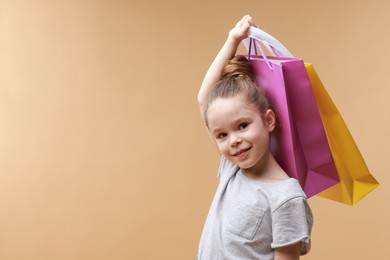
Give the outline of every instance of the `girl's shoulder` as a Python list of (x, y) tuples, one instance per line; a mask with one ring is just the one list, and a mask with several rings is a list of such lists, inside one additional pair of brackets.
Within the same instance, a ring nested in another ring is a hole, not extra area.
[(220, 181), (224, 179), (228, 179), (233, 175), (238, 172), (239, 168), (238, 166), (234, 164), (229, 161), (223, 156), (221, 156), (219, 168), (218, 173), (218, 177)]
[(285, 204), (289, 202), (302, 201), (306, 201), (307, 198), (298, 181), (294, 178), (290, 178), (285, 180), (277, 182), (271, 183), (263, 183), (263, 186), (266, 191), (269, 203), (273, 212), (278, 209)]

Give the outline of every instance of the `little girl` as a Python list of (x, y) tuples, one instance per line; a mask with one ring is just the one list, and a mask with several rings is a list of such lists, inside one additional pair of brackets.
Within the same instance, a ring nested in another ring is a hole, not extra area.
[(230, 32), (227, 40), (211, 65), (205, 77), (199, 92), (198, 99), (202, 116), (209, 132), (221, 155), (221, 159), (218, 176), (220, 182), (209, 212), (200, 241), (197, 260), (222, 259), (297, 259), (310, 250), (310, 237), (313, 219), (306, 197), (297, 180), (290, 178), (276, 162), (269, 148), (270, 134), (275, 130), (276, 118), (269, 101), (255, 82), (253, 68), (245, 57), (234, 56), (241, 41), (245, 38), (252, 23), (250, 16), (244, 16)]

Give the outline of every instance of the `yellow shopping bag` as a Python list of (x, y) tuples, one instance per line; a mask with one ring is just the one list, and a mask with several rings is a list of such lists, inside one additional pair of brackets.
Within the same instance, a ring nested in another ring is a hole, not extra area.
[(340, 181), (341, 182), (316, 195), (321, 197), (351, 205), (357, 204), (356, 203), (379, 185), (377, 181), (370, 173), (366, 164), (345, 123), (335, 105), (327, 92), (313, 67), (311, 63), (305, 63), (306, 70), (308, 74), (318, 106), (331, 151)]

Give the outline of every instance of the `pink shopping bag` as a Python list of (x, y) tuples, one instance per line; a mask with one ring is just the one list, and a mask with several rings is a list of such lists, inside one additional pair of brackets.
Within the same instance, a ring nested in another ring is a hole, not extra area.
[(308, 197), (314, 196), (318, 193), (331, 187), (339, 182), (339, 180), (317, 105), (312, 89), (310, 81), (305, 68), (304, 62), (298, 58), (268, 57), (264, 55), (247, 55), (254, 68), (258, 85), (264, 90), (274, 105), (281, 129), (277, 135), (271, 138), (271, 150), (277, 161), (289, 176), (297, 179)]

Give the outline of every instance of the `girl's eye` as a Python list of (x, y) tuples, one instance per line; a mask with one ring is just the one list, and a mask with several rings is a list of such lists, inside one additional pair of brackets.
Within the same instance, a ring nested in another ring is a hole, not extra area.
[(220, 133), (217, 135), (217, 139), (221, 139), (227, 136), (227, 134), (225, 133)]
[(241, 130), (246, 128), (248, 125), (247, 123), (241, 123), (238, 128)]

